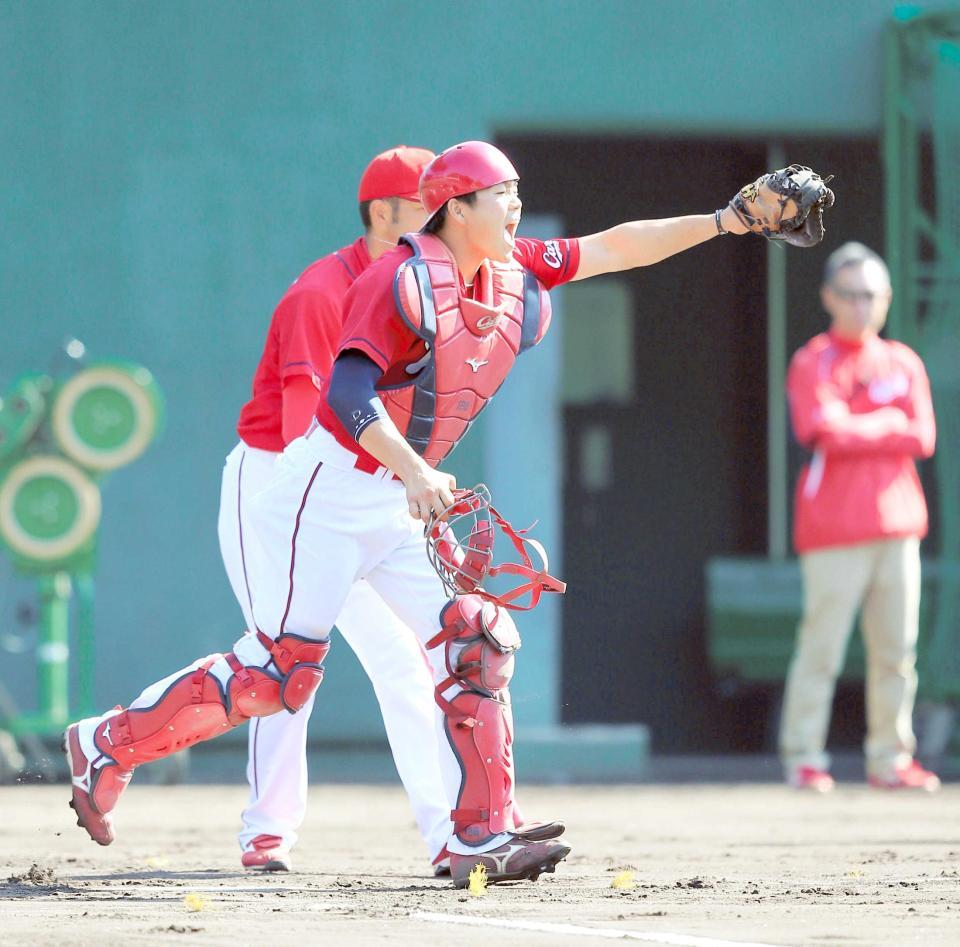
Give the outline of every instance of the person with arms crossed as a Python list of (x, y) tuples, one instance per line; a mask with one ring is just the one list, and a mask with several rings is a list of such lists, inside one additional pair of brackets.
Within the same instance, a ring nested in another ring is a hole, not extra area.
[(793, 356), (786, 384), (794, 430), (799, 443), (813, 453), (799, 477), (795, 498), (794, 540), (803, 573), (804, 610), (786, 683), (779, 742), (787, 782), (797, 788), (822, 792), (835, 788), (825, 747), (835, 687), (857, 611), (861, 610), (866, 659), (866, 766), (870, 786), (935, 791), (940, 780), (916, 761), (912, 715), (917, 683), (915, 666), (920, 594), (920, 541), (927, 533), (927, 508), (914, 461), (931, 457), (935, 447), (935, 423), (928, 379), (919, 356), (902, 343), (880, 338), (892, 297), (888, 269), (881, 258), (859, 242), (841, 245), (827, 260), (820, 299), (831, 320), (829, 330), (813, 338)]
[(758, 182), (743, 189), (730, 205), (709, 214), (629, 222), (581, 239), (534, 240), (517, 237), (521, 208), (517, 173), (507, 156), (486, 142), (465, 142), (437, 155), (420, 176), (420, 197), (430, 217), (421, 232), (408, 234), (361, 275), (347, 292), (339, 354), (321, 393), (315, 430), (287, 446), (270, 483), (251, 503), (257, 564), (251, 599), (256, 631), (237, 642), (230, 654), (208, 656), (147, 689), (132, 705), (75, 723), (66, 733), (78, 822), (102, 845), (114, 839), (111, 812), (137, 766), (213, 735), (247, 718), (302, 707), (320, 684), (331, 629), (352, 584), (363, 577), (422, 642), (430, 659), (436, 690), (439, 759), (455, 828), (448, 843), (454, 884), (462, 888), (478, 864), (492, 881), (535, 879), (568, 855), (562, 822), (525, 823), (515, 808), (509, 683), (520, 638), (509, 613), (474, 592), (449, 598), (427, 555), (422, 528), (454, 502), (455, 478), (437, 469), (508, 375), (517, 357), (542, 339), (550, 324), (549, 289), (569, 281), (652, 264), (725, 233), (776, 232), (786, 224), (787, 197), (760, 208)]

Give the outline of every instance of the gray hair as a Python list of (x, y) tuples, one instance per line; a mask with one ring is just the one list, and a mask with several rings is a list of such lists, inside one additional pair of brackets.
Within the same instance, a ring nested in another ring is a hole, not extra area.
[(888, 267), (881, 257), (862, 243), (852, 241), (844, 244), (830, 254), (825, 263), (823, 281), (824, 285), (831, 284), (839, 271), (844, 267), (872, 262), (876, 263), (882, 270), (889, 282), (890, 277)]

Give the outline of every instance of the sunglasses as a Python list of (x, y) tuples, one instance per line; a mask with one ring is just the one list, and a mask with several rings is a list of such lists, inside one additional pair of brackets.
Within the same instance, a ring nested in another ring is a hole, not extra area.
[(875, 292), (866, 290), (862, 291), (852, 290), (835, 286), (831, 287), (834, 294), (841, 300), (845, 302), (849, 302), (860, 301), (870, 303), (877, 299), (884, 299), (889, 297), (889, 291), (885, 291)]

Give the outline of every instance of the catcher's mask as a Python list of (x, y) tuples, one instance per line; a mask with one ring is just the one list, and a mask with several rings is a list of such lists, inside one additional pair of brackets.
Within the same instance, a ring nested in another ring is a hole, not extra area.
[[(565, 593), (566, 584), (548, 573), (549, 564), (546, 552), (540, 543), (524, 536), (527, 530), (516, 530), (492, 507), (489, 489), (481, 483), (474, 488), (454, 490), (454, 502), (438, 515), (434, 514), (425, 528), (428, 557), (450, 595), (474, 594), (505, 608), (513, 610), (530, 610), (537, 605), (543, 592)], [(493, 564), (494, 535), (497, 526), (508, 537), (521, 558), (522, 563)], [(482, 584), (488, 575), (492, 577), (502, 574), (518, 576), (528, 580), (500, 595), (485, 590)], [(527, 548), (532, 547), (542, 565), (541, 569), (535, 567)], [(531, 597), (526, 605), (516, 604), (516, 600), (527, 594)]]

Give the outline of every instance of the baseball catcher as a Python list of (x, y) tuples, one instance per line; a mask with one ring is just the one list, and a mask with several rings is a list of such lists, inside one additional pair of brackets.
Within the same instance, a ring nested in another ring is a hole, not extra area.
[[(498, 515), (482, 489), (462, 494), (442, 465), (523, 356), (543, 339), (551, 322), (550, 290), (569, 282), (654, 264), (722, 235), (752, 232), (807, 247), (823, 237), (822, 211), (834, 202), (825, 181), (809, 169), (795, 166), (759, 178), (718, 211), (654, 220), (628, 220), (591, 235), (542, 241), (520, 236), (519, 174), (506, 154), (485, 141), (455, 144), (434, 158), (422, 171), (418, 190), (428, 220), (363, 272), (347, 293), (337, 354), (320, 393), (311, 434), (294, 440), (284, 451), (283, 468), (258, 495), (251, 511), (258, 582), (249, 605), (257, 633), (245, 636), (227, 653), (204, 657), (147, 687), (131, 704), (72, 724), (65, 735), (78, 822), (102, 846), (113, 842), (112, 812), (137, 766), (219, 734), (247, 720), (304, 707), (320, 684), (332, 629), (351, 586), (363, 578), (423, 645), (435, 686), (438, 757), (454, 828), (447, 843), (453, 884), (463, 888), (479, 864), (491, 882), (538, 878), (568, 856), (562, 820), (528, 823), (517, 814), (514, 797), (513, 727), (509, 688), (520, 639), (512, 615), (544, 593), (562, 593), (563, 583), (549, 575), (546, 556)], [(493, 564), (494, 527), (507, 535), (522, 562)], [(520, 579), (520, 586), (502, 593), (485, 584), (499, 575)], [(424, 552), (424, 524), (430, 541), (430, 557)]]
[[(835, 198), (833, 191), (827, 186), (833, 176), (829, 174), (825, 179), (808, 167), (794, 164), (782, 169), (765, 174), (741, 189), (728, 204), (740, 221), (748, 230), (771, 240), (782, 241), (801, 247), (810, 247), (819, 243), (824, 237), (823, 211), (833, 205)], [(721, 233), (720, 211), (717, 211), (717, 226)]]

